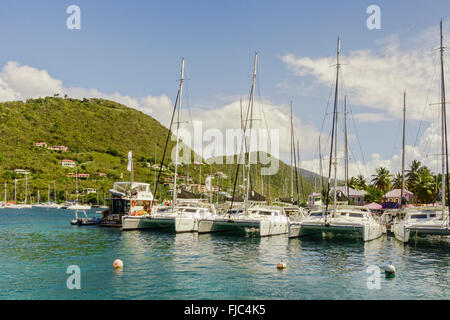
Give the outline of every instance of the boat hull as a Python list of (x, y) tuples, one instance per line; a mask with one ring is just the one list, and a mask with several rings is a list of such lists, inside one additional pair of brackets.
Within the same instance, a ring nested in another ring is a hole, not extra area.
[(288, 223), (280, 222), (267, 221), (235, 220), (213, 220), (208, 219), (204, 220), (200, 220), (198, 230), (199, 233), (224, 232), (255, 233), (262, 237), (266, 236), (286, 234), (288, 233), (289, 229)]
[(291, 223), (289, 226), (289, 238), (293, 238), (298, 237), (300, 236), (301, 226), (299, 223)]
[(151, 216), (139, 217), (127, 216), (122, 219), (122, 229), (125, 230), (152, 229), (170, 229), (176, 233), (193, 232), (198, 232), (198, 219), (191, 217), (157, 217)]
[(301, 223), (300, 236), (305, 236), (329, 234), (337, 236), (355, 237), (364, 241), (368, 241), (373, 240), (379, 238), (382, 234), (382, 229), (381, 225), (376, 225), (372, 226), (365, 224), (356, 225), (346, 224), (339, 224), (331, 223), (326, 225), (323, 223)]
[(162, 217), (144, 216), (146, 217), (140, 216), (123, 216), (122, 219), (122, 229), (126, 231), (127, 230), (151, 229), (171, 228), (175, 229), (175, 218), (171, 217)]
[(401, 224), (394, 224), (393, 227), (395, 238), (403, 243), (407, 243), (411, 238), (422, 237), (429, 235), (433, 235), (450, 236), (450, 226), (409, 226), (399, 223)]

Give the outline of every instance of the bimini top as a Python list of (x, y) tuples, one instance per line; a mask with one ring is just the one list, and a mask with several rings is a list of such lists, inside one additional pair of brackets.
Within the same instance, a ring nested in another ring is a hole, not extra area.
[(107, 190), (114, 196), (124, 197), (126, 196), (144, 200), (153, 200), (153, 196), (150, 190), (150, 184), (146, 183), (136, 182), (115, 182), (112, 189)]

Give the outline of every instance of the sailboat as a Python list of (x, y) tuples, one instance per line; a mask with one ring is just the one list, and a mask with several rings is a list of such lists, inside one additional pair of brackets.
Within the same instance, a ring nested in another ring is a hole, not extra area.
[(402, 150), (402, 182), (401, 189), (400, 200), (396, 209), (391, 209), (385, 210), (381, 217), (381, 222), (383, 226), (383, 232), (388, 234), (392, 232), (393, 224), (393, 220), (397, 218), (404, 218), (408, 210), (403, 204), (405, 197), (405, 148), (406, 144), (405, 139), (406, 117), (406, 90), (403, 96), (403, 127)]
[[(198, 201), (181, 202), (177, 200), (177, 196), (180, 191), (177, 186), (178, 166), (178, 156), (180, 115), (182, 104), (184, 77), (184, 58), (181, 59), (181, 75), (178, 93), (174, 111), (178, 103), (177, 118), (177, 131), (174, 170), (173, 193), (172, 205), (163, 205), (152, 207), (148, 213), (147, 211), (142, 215), (136, 215), (130, 214), (122, 217), (122, 230), (165, 228), (172, 230), (178, 233), (183, 232), (194, 232), (198, 231), (199, 220), (215, 214), (215, 210), (213, 205), (204, 204)], [(159, 173), (161, 173), (163, 166), (165, 151), (164, 153)], [(156, 193), (159, 179), (159, 175), (155, 187), (155, 195)], [(174, 113), (171, 118), (173, 122)]]
[(7, 183), (5, 182), (4, 198), (4, 202), (0, 204), (0, 209), (6, 208), (8, 204), (7, 201)]
[(442, 208), (433, 207), (411, 208), (407, 211), (403, 219), (399, 217), (395, 219), (392, 227), (396, 239), (406, 244), (411, 238), (420, 237), (431, 235), (439, 235), (450, 236), (450, 206), (446, 206), (445, 199), (449, 192), (448, 171), (448, 146), (447, 141), (446, 108), (444, 69), (443, 55), (444, 49), (443, 43), (442, 20), (440, 21), (440, 53), (441, 75), (441, 136), (442, 148), (441, 152), (442, 166), (442, 177), (441, 194)]
[[(300, 236), (317, 235), (323, 236), (323, 234), (341, 235), (358, 238), (362, 238), (365, 241), (376, 239), (382, 235), (382, 226), (373, 216), (372, 212), (368, 208), (357, 206), (337, 206), (337, 134), (338, 97), (340, 61), (340, 40), (338, 37), (337, 46), (337, 54), (336, 75), (332, 135), (330, 149), (330, 158), (326, 201), (326, 205), (320, 209), (312, 210), (309, 216), (303, 219), (300, 223)], [(331, 177), (331, 168), (334, 164), (334, 185), (333, 192), (334, 196), (333, 207), (329, 208), (329, 201)]]
[[(215, 215), (205, 219), (200, 220), (198, 233), (220, 232), (230, 232), (253, 233), (261, 236), (267, 236), (283, 234), (287, 234), (289, 229), (289, 220), (285, 208), (281, 207), (257, 204), (250, 206), (249, 201), (251, 195), (250, 184), (250, 147), (247, 153), (246, 170), (247, 178), (245, 182), (246, 188), (244, 198), (244, 206), (233, 208), (233, 202), (239, 170), (239, 163), (237, 167), (232, 202), (229, 210), (224, 215)], [(251, 133), (253, 120), (253, 109), (255, 86), (257, 71), (258, 54), (255, 53), (252, 83), (247, 114), (243, 128), (243, 142), (241, 146), (242, 151), (245, 145), (251, 146), (250, 141), (246, 143), (246, 128), (249, 121)]]
[[(66, 208), (69, 210), (89, 210), (91, 209), (91, 205), (81, 204), (78, 202), (79, 197), (78, 184), (78, 175), (77, 168), (75, 165), (76, 172), (75, 176), (76, 180), (76, 201)], [(77, 213), (76, 214), (77, 216)]]
[(23, 203), (16, 204), (11, 208), (20, 209), (28, 209), (32, 208), (32, 205), (27, 203), (28, 193), (28, 183), (27, 174), (25, 177), (25, 198)]
[[(39, 200), (37, 204), (33, 205), (34, 207), (47, 208), (59, 209), (64, 205), (58, 204), (57, 205), (56, 192), (56, 184), (54, 180), (54, 201), (50, 201), (50, 185), (48, 185), (48, 189), (47, 202), (43, 203), (39, 203)], [(38, 196), (39, 194), (39, 189), (38, 191)]]

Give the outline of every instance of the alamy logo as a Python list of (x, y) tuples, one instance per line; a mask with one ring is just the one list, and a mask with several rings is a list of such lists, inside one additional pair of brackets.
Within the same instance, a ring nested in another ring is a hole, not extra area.
[[(222, 155), (229, 155), (224, 157), (226, 164), (233, 164), (237, 162), (243, 165), (246, 160), (244, 156), (239, 156), (249, 152), (250, 155), (248, 161), (252, 164), (260, 163), (261, 167), (261, 175), (274, 175), (278, 172), (279, 166), (279, 129), (273, 129), (269, 131), (262, 129), (258, 129), (246, 130), (245, 135), (246, 138), (244, 143), (244, 132), (240, 129), (226, 129), (225, 134), (220, 130), (216, 128), (203, 129), (202, 121), (193, 121), (193, 137), (189, 130), (181, 128), (178, 130), (179, 138), (183, 143), (178, 143), (178, 158), (176, 152), (177, 148), (173, 147), (171, 154), (171, 159), (174, 164), (177, 159), (178, 164), (187, 164), (191, 163), (191, 149), (187, 146), (193, 146), (195, 152), (194, 161), (202, 161), (202, 156), (207, 164), (224, 164)], [(171, 140), (176, 141), (175, 135), (173, 135)], [(231, 155), (239, 155), (236, 157)]]
[(81, 271), (78, 265), (71, 265), (67, 268), (66, 272), (67, 274), (71, 274), (68, 278), (66, 282), (66, 285), (69, 290), (77, 289), (81, 289)]
[(377, 29), (381, 29), (381, 11), (379, 6), (377, 5), (371, 5), (367, 8), (366, 12), (367, 14), (371, 14), (367, 19), (366, 24), (368, 29), (371, 30)]
[(381, 271), (379, 267), (374, 265), (372, 265), (367, 268), (366, 273), (369, 274), (369, 275), (367, 279), (367, 287), (370, 291), (375, 289), (377, 290), (381, 289)]
[(66, 13), (71, 15), (66, 19), (66, 25), (69, 30), (73, 30), (75, 29), (80, 30), (81, 28), (81, 10), (79, 6), (75, 5), (71, 5), (67, 7), (66, 12)]

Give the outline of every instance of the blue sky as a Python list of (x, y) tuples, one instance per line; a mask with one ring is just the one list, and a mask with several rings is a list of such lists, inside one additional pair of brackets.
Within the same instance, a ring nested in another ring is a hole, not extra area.
[[(38, 1), (5, 1), (0, 2), (0, 41), (2, 45), (0, 52), (0, 66), (10, 61), (48, 72), (51, 77), (62, 81), (65, 87), (94, 88), (105, 94), (119, 93), (126, 96), (138, 97), (167, 95), (172, 101), (176, 94), (180, 56), (185, 57), (189, 92), (189, 102), (192, 107), (207, 110), (232, 102), (232, 97), (246, 94), (250, 86), (253, 55), (256, 50), (260, 54), (259, 82), (261, 94), (275, 105), (287, 105), (290, 100), (294, 101), (296, 115), (304, 123), (320, 129), (330, 89), (324, 82), (319, 81), (314, 73), (298, 76), (282, 58), (289, 53), (297, 58), (306, 57), (315, 59), (334, 56), (337, 35), (341, 37), (343, 54), (361, 50), (379, 51), (382, 41), (394, 35), (407, 38), (413, 38), (431, 26), (435, 26), (450, 13), (450, 2), (435, 0), (431, 3), (413, 0), (403, 1), (248, 1)], [(395, 121), (357, 123), (365, 157), (378, 152), (383, 159), (390, 159), (398, 151), (394, 148), (400, 145), (400, 136), (397, 144), (392, 141), (402, 120), (396, 117)], [(81, 30), (67, 30), (66, 25), (66, 7), (76, 3), (81, 9)], [(373, 3), (381, 7), (381, 30), (369, 30), (366, 26), (366, 8)], [(411, 127), (408, 131), (409, 140), (414, 140), (417, 130), (417, 119), (411, 119)], [(370, 110), (362, 103), (352, 105), (355, 113)], [(424, 80), (425, 87), (430, 80)], [(306, 158), (312, 158), (313, 151)]]

